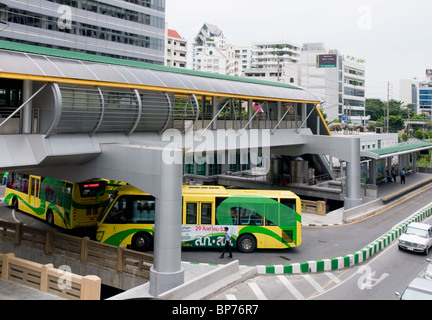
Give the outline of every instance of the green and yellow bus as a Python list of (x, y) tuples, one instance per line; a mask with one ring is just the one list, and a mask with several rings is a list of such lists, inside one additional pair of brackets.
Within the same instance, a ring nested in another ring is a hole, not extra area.
[[(301, 244), (301, 205), (300, 198), (290, 191), (229, 189), (219, 186), (198, 186), (184, 185), (182, 193), (182, 247), (210, 247), (217, 248), (225, 244), (217, 241), (223, 238), (225, 226), (229, 228), (234, 240), (230, 244), (242, 252), (252, 252), (256, 249), (268, 249), (297, 247)], [(155, 212), (155, 198), (148, 194), (132, 186), (121, 186), (113, 194), (109, 204), (99, 218), (96, 239), (101, 242), (117, 246), (129, 247), (135, 250), (145, 251), (151, 248), (153, 240)]]
[(8, 178), (5, 193), (5, 197), (4, 201), (7, 205), (39, 218), (45, 220), (51, 225), (55, 225), (65, 229), (96, 226), (98, 217), (107, 203), (109, 198), (110, 188), (115, 189), (108, 180), (102, 179), (93, 179), (81, 182), (75, 182), (44, 177), (14, 172), (10, 172)]

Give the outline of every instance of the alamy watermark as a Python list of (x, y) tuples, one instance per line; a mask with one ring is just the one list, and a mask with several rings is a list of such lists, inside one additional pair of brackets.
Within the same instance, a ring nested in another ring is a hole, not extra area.
[(57, 21), (57, 25), (60, 30), (71, 29), (72, 27), (72, 8), (66, 5), (62, 5), (58, 7), (57, 13), (61, 15), (60, 16)]
[(62, 273), (62, 275), (58, 278), (57, 285), (60, 290), (72, 289), (72, 271), (70, 266), (66, 265), (63, 265), (58, 268), (59, 273)]
[[(162, 136), (162, 141), (169, 142), (162, 152), (162, 159), (165, 164), (183, 164), (183, 155), (172, 151), (178, 148), (185, 150), (185, 163), (189, 164), (193, 163), (202, 164), (206, 163), (214, 165), (217, 158), (217, 164), (249, 164), (252, 166), (260, 166), (268, 171), (269, 166), (265, 165), (266, 161), (270, 156), (270, 140), (271, 134), (270, 129), (255, 129), (240, 131), (236, 131), (233, 129), (228, 129), (208, 130), (202, 129), (195, 131), (190, 131), (184, 134), (178, 130), (174, 129), (167, 129)], [(240, 153), (240, 158), (237, 157), (237, 153)]]
[(370, 6), (368, 5), (363, 5), (358, 8), (359, 19), (358, 17), (357, 24), (359, 29), (364, 30), (368, 30), (372, 29), (372, 10)]

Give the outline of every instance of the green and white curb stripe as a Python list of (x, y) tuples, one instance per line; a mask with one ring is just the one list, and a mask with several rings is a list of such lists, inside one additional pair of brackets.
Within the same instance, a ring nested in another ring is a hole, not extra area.
[(409, 218), (404, 221), (387, 233), (360, 250), (354, 253), (334, 258), (303, 262), (284, 265), (260, 265), (256, 266), (258, 274), (295, 274), (330, 271), (346, 268), (359, 264), (368, 259), (385, 248), (398, 238), (404, 231), (409, 223), (414, 222), (420, 222), (431, 215), (432, 211), (432, 203), (429, 204), (415, 213)]

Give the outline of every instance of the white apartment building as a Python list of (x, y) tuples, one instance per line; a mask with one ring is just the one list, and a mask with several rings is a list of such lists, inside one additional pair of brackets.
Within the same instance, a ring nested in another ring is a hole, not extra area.
[(301, 45), (286, 41), (279, 41), (275, 42), (262, 42), (253, 44), (250, 53), (250, 63), (246, 65), (248, 67), (242, 70), (245, 77), (261, 78), (264, 80), (288, 83), (296, 85), (300, 85), (300, 73), (301, 49), (302, 51)]
[(187, 41), (180, 36), (177, 31), (167, 28), (167, 35), (165, 57), (165, 64), (166, 66), (183, 68), (187, 68)]
[(201, 47), (196, 51), (195, 56), (195, 70), (213, 73), (235, 76), (241, 76), (241, 71), (239, 67), (239, 59), (237, 59), (234, 47), (229, 44), (227, 44), (222, 47)]
[(205, 23), (200, 30), (195, 38), (195, 42), (193, 48), (193, 69), (195, 70), (213, 73), (235, 76), (241, 76), (240, 60), (233, 45), (225, 43), (227, 42), (221, 30), (217, 26), (207, 23)]
[(316, 94), (323, 100), (323, 110), (327, 115), (327, 121), (332, 121), (338, 119), (347, 122), (365, 125), (370, 117), (365, 115), (365, 71), (364, 64), (360, 60), (339, 54), (337, 50), (327, 50), (323, 43), (308, 43), (303, 45), (301, 57), (301, 77), (300, 86), (310, 90)]
[(208, 23), (204, 23), (194, 40), (193, 46), (192, 57), (192, 69), (196, 71), (198, 67), (196, 63), (197, 55), (203, 52), (206, 52), (206, 48), (219, 48), (223, 47), (226, 43), (226, 41), (222, 31), (215, 25)]
[(235, 48), (236, 58), (239, 59), (239, 67), (242, 71), (240, 72), (244, 73), (244, 70), (252, 68), (251, 67), (251, 66), (252, 46), (236, 46)]

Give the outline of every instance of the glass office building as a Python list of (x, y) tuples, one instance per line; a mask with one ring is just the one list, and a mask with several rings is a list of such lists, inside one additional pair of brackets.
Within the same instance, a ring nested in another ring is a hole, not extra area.
[(425, 83), (420, 86), (419, 91), (418, 107), (420, 112), (422, 113), (426, 113), (430, 115), (431, 115), (432, 103), (432, 83)]
[(3, 0), (0, 6), (0, 39), (46, 47), (63, 49), (125, 59), (136, 60), (163, 65), (164, 61), (165, 21), (165, 0), (7, 0)]

